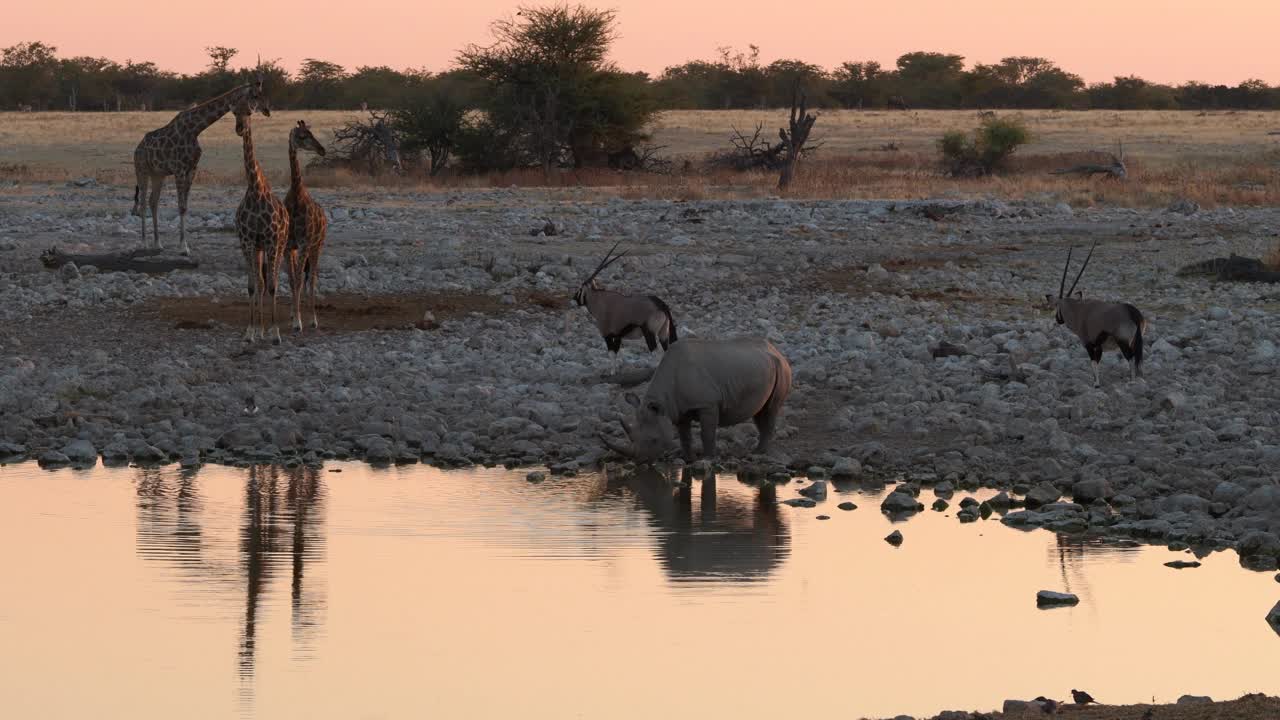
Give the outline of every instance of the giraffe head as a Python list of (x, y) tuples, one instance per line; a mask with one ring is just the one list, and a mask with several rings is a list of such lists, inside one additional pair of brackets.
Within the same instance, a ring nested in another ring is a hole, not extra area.
[(246, 91), (233, 107), (236, 123), (235, 130), (237, 135), (243, 136), (248, 128), (248, 118), (256, 111), (267, 117), (271, 116), (269, 102), (261, 90), (260, 80), (256, 83), (246, 86)]
[(252, 111), (247, 103), (240, 103), (233, 110), (235, 118), (235, 132), (237, 136), (243, 137), (250, 132), (249, 119), (252, 113)]
[(259, 72), (254, 82), (248, 85), (235, 109), (238, 115), (242, 110), (247, 114), (257, 111), (268, 118), (272, 115), (269, 101), (263, 87), (264, 77)]
[(289, 141), (291, 147), (309, 150), (316, 153), (322, 157), (325, 156), (326, 151), (322, 144), (317, 140), (305, 122), (306, 121), (299, 120), (296, 126), (291, 131)]
[(264, 79), (263, 73), (259, 72), (256, 77), (255, 81), (251, 84), (245, 100), (251, 111), (255, 110), (270, 118), (271, 112), (269, 101), (263, 87)]

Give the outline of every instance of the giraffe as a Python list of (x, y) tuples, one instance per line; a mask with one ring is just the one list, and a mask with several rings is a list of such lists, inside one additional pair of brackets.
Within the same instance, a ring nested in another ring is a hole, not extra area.
[(247, 343), (255, 340), (255, 317), (261, 328), (261, 338), (267, 338), (264, 310), (266, 302), (264, 293), (271, 297), (271, 333), (273, 342), (278, 345), (281, 341), (276, 315), (276, 292), (278, 284), (279, 265), (289, 238), (289, 215), (284, 205), (273, 193), (266, 177), (256, 159), (250, 123), (251, 107), (248, 102), (243, 102), (235, 108), (236, 132), (242, 139), (247, 186), (245, 194), (237, 209), (235, 222), (248, 277), (248, 292), (250, 300), (250, 316), (244, 339)]
[(262, 87), (263, 79), (260, 74), (255, 82), (240, 86), (215, 98), (179, 113), (165, 126), (147, 133), (135, 150), (134, 159), (136, 179), (133, 213), (142, 220), (142, 244), (146, 246), (146, 220), (144, 203), (149, 191), (149, 204), (153, 223), (153, 246), (159, 249), (158, 226), (158, 204), (164, 177), (171, 175), (175, 177), (179, 206), (181, 251), (187, 256), (191, 252), (185, 237), (185, 217), (190, 189), (202, 151), (197, 138), (207, 128), (238, 105), (246, 104), (250, 111), (257, 110), (270, 117), (270, 109)]
[(298, 148), (309, 150), (323, 157), (326, 151), (303, 120), (299, 120), (296, 127), (291, 130), (288, 147), (291, 175), (291, 183), (284, 202), (289, 214), (290, 224), (289, 242), (286, 250), (293, 311), (293, 327), (299, 332), (303, 330), (302, 313), (302, 296), (305, 291), (309, 297), (313, 328), (319, 328), (316, 310), (316, 294), (319, 258), (326, 238), (327, 219), (323, 210), (309, 194), (303, 183), (300, 164), (297, 155)]

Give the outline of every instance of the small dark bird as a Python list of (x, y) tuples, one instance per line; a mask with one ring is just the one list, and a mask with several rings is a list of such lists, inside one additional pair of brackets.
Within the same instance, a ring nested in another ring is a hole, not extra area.
[(1072, 689), (1071, 692), (1073, 698), (1076, 704), (1084, 705), (1097, 702), (1088, 692)]
[(246, 415), (256, 415), (259, 409), (252, 394), (246, 397), (243, 413)]

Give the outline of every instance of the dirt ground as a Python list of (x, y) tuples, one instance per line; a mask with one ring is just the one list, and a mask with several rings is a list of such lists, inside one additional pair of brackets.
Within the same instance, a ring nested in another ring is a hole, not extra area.
[[(564, 300), (545, 293), (523, 293), (511, 296), (509, 304), (502, 297), (477, 293), (453, 292), (449, 293), (413, 293), (393, 295), (367, 295), (348, 293), (329, 294), (317, 302), (317, 314), (323, 318), (322, 326), (315, 330), (310, 327), (310, 310), (303, 306), (305, 334), (331, 335), (368, 331), (435, 330), (442, 322), (474, 315), (496, 315), (505, 312), (513, 305), (548, 309), (564, 307)], [(244, 297), (215, 296), (190, 298), (163, 298), (132, 310), (134, 317), (169, 324), (177, 330), (241, 328), (249, 312), (248, 300)], [(282, 290), (277, 306), (282, 318), (291, 312), (291, 299)]]

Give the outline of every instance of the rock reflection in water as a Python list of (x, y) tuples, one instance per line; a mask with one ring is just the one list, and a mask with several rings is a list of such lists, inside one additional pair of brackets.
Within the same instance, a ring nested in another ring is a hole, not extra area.
[(292, 648), (295, 659), (310, 659), (317, 634), (323, 623), (324, 589), (306, 582), (308, 563), (313, 567), (324, 558), (323, 485), (319, 469), (307, 467), (252, 466), (246, 474), (236, 562), (221, 560), (216, 550), (220, 539), (205, 541), (201, 521), (202, 506), (194, 469), (173, 473), (155, 469), (137, 470), (138, 552), (143, 557), (172, 564), (189, 582), (207, 584), (229, 592), (238, 586), (245, 599), (237, 655), (242, 702), (252, 702), (259, 613), (265, 593), (287, 565), (290, 573), (290, 605)]
[(606, 493), (620, 493), (625, 489), (648, 514), (652, 526), (659, 531), (657, 559), (670, 579), (677, 581), (705, 581), (752, 582), (765, 580), (789, 554), (789, 531), (778, 510), (775, 485), (762, 485), (749, 505), (743, 498), (717, 494), (717, 477), (711, 473), (701, 480), (699, 492), (699, 512), (694, 520), (692, 476), (687, 468), (683, 469), (680, 484), (673, 482), (674, 478), (651, 467), (631, 472), (620, 472), (609, 476)]
[[(280, 468), (175, 470), (6, 468), (0, 475), (0, 545), (10, 547), (0, 619), (0, 685), (6, 716), (21, 717), (334, 717), (773, 717), (784, 713), (928, 716), (948, 707), (997, 708), (1002, 700), (1085, 687), (1097, 697), (1120, 702), (1274, 690), (1280, 642), (1263, 620), (1276, 601), (1273, 576), (1242, 572), (1234, 556), (1214, 554), (1195, 570), (1167, 569), (1168, 550), (1006, 528), (997, 519), (961, 524), (950, 512), (921, 512), (899, 527), (909, 539), (896, 550), (881, 540), (896, 525), (877, 510), (887, 491), (833, 481), (824, 507), (779, 507), (771, 493), (726, 475), (704, 480), (611, 472), (526, 482), (524, 472), (406, 468), (379, 470), (346, 463), (341, 474)], [(1052, 648), (1053, 662), (1028, 662), (1025, 654), (940, 640), (939, 623), (903, 620), (937, 616), (940, 603), (967, 628), (999, 628), (1000, 638), (1033, 638), (1035, 646)], [(732, 691), (766, 659), (796, 654), (811, 672), (803, 694)], [(700, 683), (670, 683), (672, 658), (701, 657)], [(1033, 601), (1039, 589), (1074, 592), (1079, 606), (1045, 611)], [(924, 684), (899, 670), (919, 662), (923, 651), (932, 664), (953, 669)], [(819, 640), (801, 644), (787, 618), (823, 618)], [(852, 512), (830, 512), (844, 498), (863, 507)], [(797, 488), (782, 483), (776, 498), (792, 498)], [(669, 689), (636, 695), (637, 686)]]

